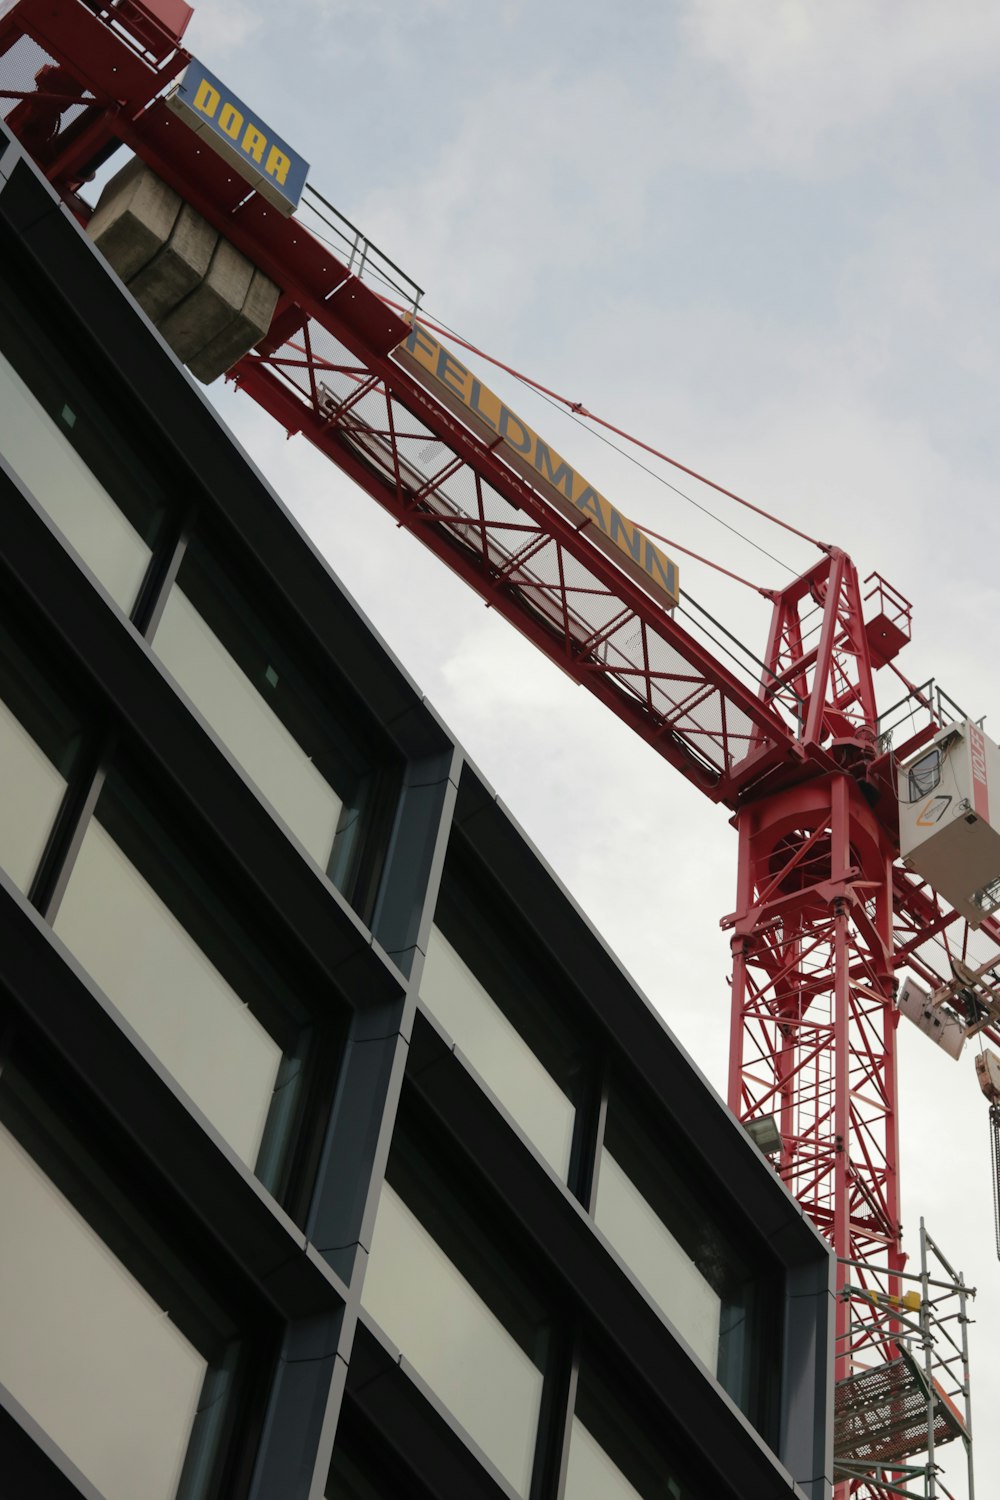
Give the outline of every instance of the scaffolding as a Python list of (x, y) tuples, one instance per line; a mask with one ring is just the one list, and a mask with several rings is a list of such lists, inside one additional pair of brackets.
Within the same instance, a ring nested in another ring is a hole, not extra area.
[[(847, 1260), (843, 1296), (859, 1314), (849, 1338), (851, 1372), (836, 1383), (834, 1413), (834, 1483), (850, 1485), (849, 1493), (909, 1500), (959, 1500), (945, 1483), (937, 1455), (944, 1445), (960, 1439), (964, 1453), (968, 1500), (974, 1500), (974, 1483), (968, 1345), (968, 1302), (976, 1293), (952, 1267), (920, 1219), (920, 1273), (899, 1273), (891, 1289), (866, 1285), (868, 1266)], [(860, 1349), (856, 1336), (857, 1325), (865, 1331)]]

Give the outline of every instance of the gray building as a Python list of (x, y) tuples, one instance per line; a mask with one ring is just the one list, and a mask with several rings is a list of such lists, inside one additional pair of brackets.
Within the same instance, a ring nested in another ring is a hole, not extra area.
[(0, 166), (0, 1491), (4, 1496), (290, 1500), (769, 1500), (830, 1495), (830, 1251), (275, 497), (20, 149), (2, 135)]

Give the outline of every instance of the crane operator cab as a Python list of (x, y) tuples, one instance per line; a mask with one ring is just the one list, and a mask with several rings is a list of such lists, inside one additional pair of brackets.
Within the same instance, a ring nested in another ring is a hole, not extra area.
[(968, 720), (943, 727), (915, 758), (899, 770), (899, 810), (900, 854), (905, 866), (920, 876), (975, 928), (1000, 907), (1000, 751), (977, 724)]
[[(922, 878), (975, 929), (1000, 906), (1000, 749), (988, 739), (979, 725), (967, 720), (945, 726), (915, 757), (900, 768), (898, 781), (900, 853), (906, 867)], [(905, 977), (896, 999), (897, 1009), (957, 1061), (967, 1039), (1000, 1022), (1000, 970), (995, 957), (975, 968), (952, 955), (952, 978), (930, 992), (911, 975)]]

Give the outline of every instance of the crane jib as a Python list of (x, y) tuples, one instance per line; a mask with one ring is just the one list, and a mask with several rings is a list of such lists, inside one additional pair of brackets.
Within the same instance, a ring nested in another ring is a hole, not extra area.
[(645, 588), (651, 588), (669, 610), (679, 602), (678, 567), (636, 524), (629, 520), (546, 443), (492, 391), (475, 378), (456, 356), (421, 324), (413, 322), (408, 339), (396, 350), (396, 355), (424, 384), (428, 375), (433, 378), (435, 393), (451, 411), (494, 445), (499, 441), (498, 453), (578, 527), (586, 526), (588, 537)]

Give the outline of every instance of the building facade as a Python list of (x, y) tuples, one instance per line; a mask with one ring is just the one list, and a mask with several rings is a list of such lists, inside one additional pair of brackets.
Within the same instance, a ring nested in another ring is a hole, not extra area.
[(821, 1500), (830, 1493), (831, 1265), (829, 1250), (549, 870), (20, 149), (0, 136), (0, 1492), (36, 1498), (328, 1500)]

